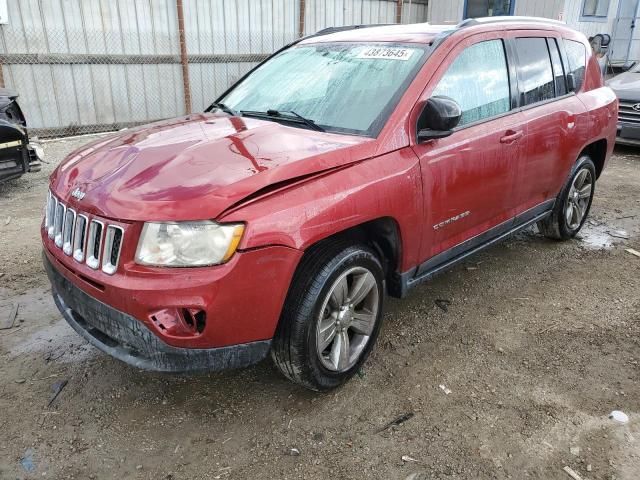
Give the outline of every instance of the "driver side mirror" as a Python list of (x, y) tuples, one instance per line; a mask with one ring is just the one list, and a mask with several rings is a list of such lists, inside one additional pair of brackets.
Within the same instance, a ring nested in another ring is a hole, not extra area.
[(456, 101), (449, 97), (443, 96), (435, 96), (428, 99), (418, 120), (418, 142), (420, 143), (435, 139), (443, 138), (447, 137), (453, 133), (453, 129), (459, 124), (462, 114), (461, 107)]

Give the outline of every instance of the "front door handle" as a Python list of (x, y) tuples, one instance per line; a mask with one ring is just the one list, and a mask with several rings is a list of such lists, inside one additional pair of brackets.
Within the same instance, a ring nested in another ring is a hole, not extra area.
[(523, 131), (508, 130), (505, 134), (500, 140), (501, 143), (506, 144), (515, 142), (523, 136)]

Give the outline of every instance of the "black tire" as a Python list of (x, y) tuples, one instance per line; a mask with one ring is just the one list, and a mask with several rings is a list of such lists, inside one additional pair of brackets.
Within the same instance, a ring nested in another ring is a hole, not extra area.
[[(592, 202), (595, 190), (596, 176), (596, 170), (593, 162), (588, 155), (583, 155), (578, 160), (573, 167), (568, 180), (558, 196), (551, 215), (538, 223), (538, 228), (543, 235), (549, 238), (562, 241), (571, 239), (579, 232), (588, 217)], [(591, 192), (583, 216), (577, 225), (569, 225), (566, 214), (570, 200), (569, 195), (576, 178), (585, 169), (589, 172), (592, 183), (591, 186)]]
[[(384, 276), (382, 264), (373, 250), (363, 245), (353, 245), (340, 241), (327, 241), (309, 250), (302, 259), (291, 284), (272, 346), (271, 355), (277, 367), (290, 380), (314, 391), (326, 391), (338, 387), (354, 375), (366, 360), (375, 343), (381, 327), (384, 290)], [(324, 365), (317, 350), (318, 346), (317, 330), (321, 315), (326, 311), (329, 294), (340, 279), (354, 269), (367, 269), (375, 279), (375, 286), (378, 290), (377, 301), (377, 313), (372, 331), (355, 364), (345, 371), (332, 371)]]

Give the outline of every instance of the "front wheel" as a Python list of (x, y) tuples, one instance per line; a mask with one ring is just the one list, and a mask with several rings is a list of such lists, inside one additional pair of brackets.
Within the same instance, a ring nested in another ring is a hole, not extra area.
[(313, 390), (324, 391), (337, 387), (354, 375), (366, 359), (374, 345), (381, 325), (384, 288), (384, 276), (382, 266), (376, 254), (366, 246), (351, 246), (333, 243), (317, 247), (305, 256), (294, 278), (273, 343), (272, 356), (276, 364), (283, 374), (291, 380)]
[(559, 240), (567, 240), (574, 237), (580, 230), (584, 224), (590, 210), (595, 190), (596, 172), (593, 162), (588, 155), (583, 155), (574, 165), (571, 176), (558, 197), (551, 215), (538, 223), (539, 230), (547, 237)]

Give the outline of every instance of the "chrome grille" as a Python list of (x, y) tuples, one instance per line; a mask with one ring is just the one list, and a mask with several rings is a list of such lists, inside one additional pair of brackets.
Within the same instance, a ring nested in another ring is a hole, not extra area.
[(123, 231), (120, 227), (109, 225), (106, 230), (104, 252), (102, 263), (102, 270), (106, 273), (111, 274), (115, 273), (120, 254), (121, 246), (122, 245)]
[(85, 244), (88, 224), (88, 220), (86, 216), (81, 214), (77, 216), (74, 230), (73, 245), (73, 256), (75, 260), (79, 262), (83, 262), (85, 257)]
[(91, 268), (95, 270), (101, 268), (103, 272), (112, 275), (116, 273), (119, 262), (124, 235), (124, 229), (119, 226), (105, 223), (95, 218), (91, 218), (87, 215), (67, 207), (48, 191), (45, 213), (44, 227), (49, 238), (53, 239), (55, 246), (61, 249), (65, 255), (72, 256), (74, 260), (80, 263), (84, 262)]
[(62, 247), (63, 251), (66, 255), (70, 256), (72, 252), (72, 247), (73, 231), (75, 224), (76, 212), (69, 208), (66, 211), (63, 227), (62, 240)]
[(89, 232), (87, 244), (87, 259), (86, 261), (87, 265), (93, 269), (98, 269), (100, 262), (100, 256), (102, 245), (102, 236), (104, 227), (103, 223), (97, 220), (91, 220), (89, 228)]
[(60, 202), (58, 202), (56, 206), (56, 210), (54, 222), (54, 241), (56, 246), (60, 248), (62, 247), (62, 236), (63, 226), (65, 215), (66, 209), (65, 205)]
[(636, 111), (633, 107), (634, 105), (638, 105), (638, 102), (630, 102), (621, 100), (619, 103), (619, 112), (618, 116), (620, 122), (635, 123), (640, 123), (640, 111)]
[(58, 201), (54, 196), (50, 194), (49, 200), (49, 204), (47, 210), (49, 213), (49, 217), (47, 221), (47, 231), (48, 237), (52, 239), (54, 238), (55, 224), (55, 216), (56, 214)]
[(51, 193), (50, 190), (47, 194), (47, 200), (45, 210), (45, 217), (44, 226), (47, 231), (48, 231), (49, 227), (51, 226), (53, 217), (52, 206), (53, 205), (52, 198), (53, 198)]

